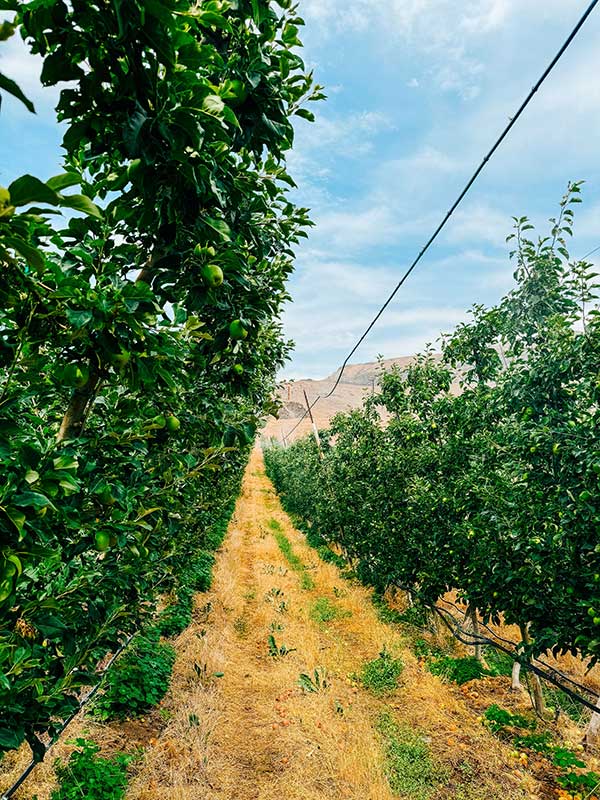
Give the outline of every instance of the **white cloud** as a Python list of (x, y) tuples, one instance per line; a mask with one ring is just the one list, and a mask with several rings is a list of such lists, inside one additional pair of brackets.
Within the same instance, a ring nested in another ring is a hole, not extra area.
[[(43, 87), (40, 82), (40, 77), (42, 66), (42, 60), (41, 56), (31, 54), (20, 36), (14, 35), (5, 42), (0, 43), (0, 71), (16, 82), (25, 94), (36, 106), (38, 113), (46, 112), (54, 107), (58, 99), (58, 89), (54, 87)], [(11, 104), (11, 112), (22, 109), (25, 114), (29, 113), (20, 102), (4, 94), (4, 101)]]

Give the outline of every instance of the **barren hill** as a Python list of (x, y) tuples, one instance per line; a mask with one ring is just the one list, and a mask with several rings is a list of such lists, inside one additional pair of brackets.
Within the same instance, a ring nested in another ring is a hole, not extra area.
[[(334, 394), (329, 399), (324, 397), (332, 388), (339, 374), (338, 370), (326, 378), (320, 380), (306, 379), (284, 382), (279, 389), (279, 395), (284, 404), (277, 419), (273, 417), (269, 418), (262, 432), (263, 437), (274, 437), (282, 441), (284, 434), (286, 438), (307, 409), (303, 393), (306, 392), (309, 402), (313, 403), (317, 396), (322, 396), (313, 411), (316, 424), (320, 427), (326, 427), (330, 419), (337, 413), (359, 407), (367, 394), (373, 391), (382, 368), (388, 369), (395, 365), (406, 367), (413, 361), (413, 355), (388, 359), (382, 361), (362, 364), (348, 365)], [(290, 436), (288, 442), (300, 437), (311, 430), (310, 420), (307, 416)]]

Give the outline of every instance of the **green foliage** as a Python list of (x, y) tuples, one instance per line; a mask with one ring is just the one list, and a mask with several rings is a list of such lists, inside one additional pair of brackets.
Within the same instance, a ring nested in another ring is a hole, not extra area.
[(302, 589), (309, 590), (314, 589), (314, 582), (308, 573), (304, 564), (297, 554), (293, 550), (291, 542), (280, 529), (280, 525), (274, 520), (270, 521), (279, 527), (274, 528), (272, 524), (269, 525), (274, 531), (274, 536), (281, 551), (292, 569), (300, 573), (301, 585)]
[(305, 692), (314, 693), (325, 690), (329, 686), (329, 682), (326, 670), (322, 668), (315, 668), (312, 676), (306, 673), (301, 673), (298, 680), (298, 684)]
[(526, 748), (541, 753), (547, 753), (551, 751), (552, 739), (552, 734), (548, 731), (544, 731), (539, 733), (529, 734), (514, 737), (513, 744), (516, 749), (524, 749)]
[(143, 634), (139, 634), (128, 650), (120, 657), (107, 674), (102, 691), (93, 702), (92, 714), (101, 720), (120, 719), (138, 716), (159, 703), (168, 690), (176, 653), (170, 645), (159, 641), (159, 632), (155, 629), (151, 629)]
[(534, 730), (537, 726), (537, 721), (520, 714), (515, 714), (504, 709), (493, 703), (484, 713), (484, 724), (494, 733), (503, 733), (507, 728), (514, 729), (529, 729)]
[(351, 612), (342, 610), (337, 606), (327, 597), (317, 597), (311, 604), (309, 611), (310, 618), (321, 625), (324, 625), (337, 619), (350, 616)]
[(499, 676), (511, 676), (514, 662), (510, 655), (494, 647), (492, 646), (484, 648), (484, 652), (485, 660), (489, 666), (492, 674)]
[[(322, 97), (298, 55), (300, 18), (290, 3), (217, 1), (207, 4), (118, 0), (108, 3), (29, 2), (12, 0), (3, 6), (16, 12), (0, 39), (15, 32), (41, 60), (41, 83), (59, 89), (57, 112), (64, 134), (62, 172), (46, 181), (25, 174), (0, 189), (0, 567), (0, 751), (18, 747), (25, 738), (40, 756), (40, 735), (53, 735), (77, 704), (83, 686), (94, 684), (97, 665), (127, 635), (150, 623), (161, 595), (179, 594), (182, 566), (219, 545), (258, 424), (274, 408), (275, 375), (290, 351), (279, 321), (296, 246), (310, 224), (306, 210), (291, 203), (287, 191), (295, 185), (284, 164), (298, 118), (311, 118), (303, 103)], [(1, 74), (0, 88), (32, 106), (11, 77)], [(197, 573), (196, 590), (208, 586), (208, 559)]]
[(583, 792), (587, 795), (591, 795), (600, 785), (600, 775), (592, 771), (581, 772), (577, 773), (572, 771), (557, 777), (557, 783), (570, 792)]
[(303, 520), (311, 541), (321, 547), (331, 543), (341, 547), (359, 578), (381, 592), (391, 586), (409, 590), (419, 606), (430, 608), (452, 588), (486, 622), (503, 620), (531, 633), (522, 651), (525, 658), (549, 651), (600, 657), (600, 568), (596, 533), (600, 519), (600, 381), (600, 312), (596, 306), (600, 285), (592, 264), (571, 259), (567, 247), (581, 193), (580, 183), (571, 183), (547, 235), (536, 240), (526, 217), (515, 218), (513, 241), (514, 288), (494, 308), (473, 307), (470, 320), (442, 338), (438, 354), (430, 347), (407, 367), (381, 371), (379, 393), (367, 399), (362, 408), (336, 416), (322, 436), (323, 460), (310, 436), (284, 448), (275, 444), (264, 451), (267, 470), (288, 509)]
[(59, 759), (55, 763), (55, 769), (59, 782), (59, 788), (52, 792), (51, 800), (121, 800), (125, 795), (127, 783), (127, 768), (133, 758), (129, 755), (119, 754), (109, 758), (99, 757), (100, 746), (79, 737), (75, 742), (78, 748), (71, 755), (67, 763), (62, 763)]
[(426, 743), (420, 735), (411, 729), (399, 726), (388, 712), (383, 712), (377, 720), (376, 728), (382, 739), (385, 756), (385, 771), (392, 791), (399, 796), (416, 800), (428, 800), (444, 780), (443, 771), (433, 762)]
[(444, 655), (442, 648), (435, 644), (433, 644), (420, 636), (413, 641), (413, 651), (418, 658), (427, 659), (431, 657), (439, 657)]
[(398, 679), (404, 668), (403, 662), (398, 658), (394, 658), (385, 647), (384, 647), (377, 658), (364, 664), (360, 674), (360, 680), (365, 687), (377, 695), (383, 695), (395, 690), (397, 686)]
[(490, 674), (476, 658), (472, 656), (460, 658), (456, 658), (449, 656), (443, 656), (427, 663), (427, 668), (432, 674), (440, 676), (449, 681), (462, 685), (472, 680), (478, 679), (486, 675)]
[(274, 658), (284, 657), (292, 652), (296, 651), (296, 648), (289, 648), (284, 644), (278, 645), (273, 634), (270, 634), (268, 638), (268, 647), (269, 655)]
[(158, 622), (158, 627), (162, 636), (169, 637), (175, 637), (188, 627), (192, 620), (193, 600), (193, 593), (186, 590), (181, 590), (178, 594), (177, 601), (166, 607), (161, 613)]

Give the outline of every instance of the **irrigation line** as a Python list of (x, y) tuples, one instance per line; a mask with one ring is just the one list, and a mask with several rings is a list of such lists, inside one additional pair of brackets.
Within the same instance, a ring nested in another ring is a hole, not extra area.
[[(56, 743), (68, 726), (80, 712), (92, 699), (99, 689), (105, 676), (112, 666), (115, 661), (129, 645), (136, 633), (133, 633), (126, 640), (113, 655), (105, 667), (100, 673), (98, 682), (86, 696), (79, 702), (78, 706), (66, 720), (52, 738), (44, 750), (44, 757)], [(0, 796), (0, 800), (9, 800), (40, 762), (43, 758), (40, 760), (33, 760), (8, 790)]]
[[(516, 112), (511, 118), (491, 148), (485, 156), (444, 217), (417, 256), (410, 265), (368, 326), (344, 360), (332, 389), (322, 397), (328, 398), (336, 391), (350, 359), (366, 338), (397, 294), (400, 289), (435, 241), (487, 165), (531, 102), (535, 95), (546, 80), (571, 44), (585, 23), (600, 0), (592, 0), (567, 38)], [(286, 434), (286, 438), (290, 436), (306, 416), (307, 411), (290, 432)], [(311, 408), (318, 402), (322, 396), (318, 396)]]
[[(567, 675), (557, 668), (538, 656), (533, 659), (543, 667), (579, 689), (599, 699), (599, 694), (589, 687), (579, 682)], [(496, 639), (517, 648), (519, 643), (501, 636), (483, 621), (479, 620), (479, 624), (483, 627)], [(440, 597), (440, 601), (454, 608), (462, 617), (467, 616), (457, 604)]]
[[(549, 672), (535, 665), (520, 654), (500, 644), (491, 638), (466, 632), (459, 626), (451, 624), (446, 617), (448, 617), (456, 624), (455, 618), (448, 612), (434, 605), (433, 609), (456, 639), (467, 646), (473, 647), (477, 645), (489, 645), (505, 653), (527, 670), (542, 678), (556, 687), (563, 692), (573, 700), (585, 706), (593, 712), (598, 713), (598, 706), (563, 684), (555, 677), (551, 668)], [(598, 698), (598, 695), (588, 688), (588, 693)], [(465, 637), (470, 636), (470, 641)]]

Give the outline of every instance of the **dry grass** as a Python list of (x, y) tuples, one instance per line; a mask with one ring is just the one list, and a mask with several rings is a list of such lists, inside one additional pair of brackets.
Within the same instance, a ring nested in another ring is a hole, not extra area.
[[(166, 706), (175, 712), (131, 785), (128, 800), (213, 800), (220, 797), (229, 800), (335, 800), (391, 800), (394, 796), (385, 777), (384, 746), (374, 725), (383, 707), (391, 707), (400, 723), (425, 732), (433, 759), (443, 767), (445, 779), (432, 798), (453, 798), (462, 784), (465, 799), (502, 793), (505, 799), (536, 796), (519, 788), (528, 778), (510, 772), (506, 749), (476, 723), (471, 712), (438, 679), (423, 670), (392, 629), (378, 620), (365, 588), (342, 581), (336, 568), (321, 562), (290, 523), (262, 471), (260, 453), (253, 454), (237, 511), (217, 566), (211, 600), (214, 607), (202, 638), (194, 625), (179, 638), (177, 671)], [(397, 691), (383, 701), (349, 680), (348, 675), (359, 671), (364, 662), (377, 656), (384, 644), (406, 663)], [(297, 571), (289, 570), (268, 523), (275, 518), (316, 585), (312, 592), (302, 588)], [(324, 670), (330, 683), (324, 691), (305, 693), (297, 686), (300, 672), (312, 674), (315, 667)], [(311, 606), (318, 597), (327, 597), (343, 613), (325, 624), (310, 619)], [(207, 663), (209, 672), (224, 672), (224, 677), (199, 686), (192, 662)], [(269, 656), (268, 637), (272, 633), (277, 644), (297, 649), (282, 657)], [(189, 714), (195, 714), (201, 724), (190, 726)]]
[[(536, 781), (510, 764), (508, 749), (476, 722), (476, 713), (466, 705), (461, 695), (424, 670), (395, 629), (379, 621), (366, 588), (342, 580), (335, 566), (321, 562), (286, 516), (263, 471), (261, 454), (254, 452), (226, 541), (218, 557), (212, 591), (199, 597), (193, 624), (176, 640), (177, 657), (171, 691), (146, 724), (151, 736), (125, 725), (94, 728), (92, 734), (107, 752), (130, 745), (135, 738), (146, 746), (144, 758), (136, 765), (127, 796), (128, 800), (387, 800), (395, 797), (386, 778), (386, 744), (376, 724), (386, 708), (401, 727), (424, 740), (440, 778), (430, 800), (475, 800), (501, 795), (504, 800), (541, 797)], [(405, 664), (396, 691), (380, 699), (349, 678), (385, 647)], [(299, 572), (290, 569), (268, 525), (275, 518), (314, 583), (314, 589), (302, 588)], [(39, 768), (21, 798), (38, 794), (40, 800), (48, 800), (53, 775), (49, 765)], [(297, 685), (300, 673), (312, 674), (317, 667), (327, 675), (328, 685), (323, 691), (305, 692)], [(316, 599), (327, 598), (342, 613), (324, 622), (310, 617)], [(269, 655), (269, 637), (272, 633), (277, 644), (296, 649), (280, 658)], [(84, 721), (69, 731), (69, 737), (80, 732)], [(208, 614), (199, 612), (209, 600), (212, 607)], [(68, 752), (62, 744), (56, 754)]]

